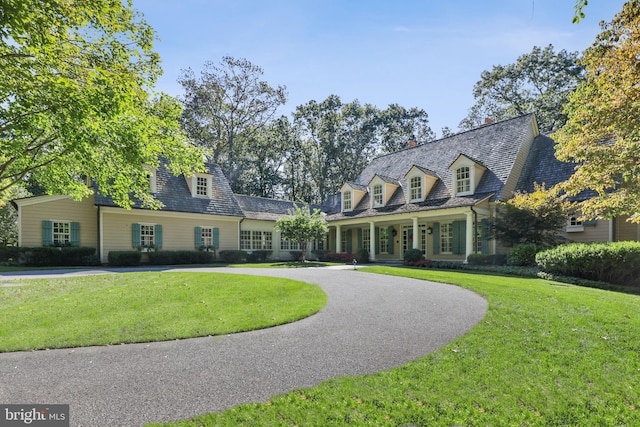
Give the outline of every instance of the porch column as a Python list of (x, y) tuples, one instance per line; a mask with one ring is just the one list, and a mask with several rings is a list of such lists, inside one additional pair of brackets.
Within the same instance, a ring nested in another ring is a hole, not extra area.
[(470, 255), (474, 253), (473, 249), (474, 239), (474, 216), (472, 211), (466, 213), (466, 248), (465, 263)]
[(413, 239), (412, 248), (415, 249), (419, 249), (419, 243), (420, 243), (418, 227), (418, 217), (414, 217), (412, 218), (413, 222), (413, 226), (412, 224), (413, 230)]
[(376, 243), (375, 238), (376, 240), (375, 229), (375, 225), (373, 221), (369, 222), (370, 233), (369, 252), (369, 258), (371, 261), (375, 261), (375, 251)]
[(342, 252), (341, 241), (341, 227), (340, 225), (336, 225), (336, 253), (340, 253)]

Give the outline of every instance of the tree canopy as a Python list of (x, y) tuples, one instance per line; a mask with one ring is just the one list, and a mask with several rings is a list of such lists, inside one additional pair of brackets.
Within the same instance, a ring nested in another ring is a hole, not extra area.
[(555, 53), (553, 45), (544, 48), (534, 47), (530, 53), (522, 55), (513, 64), (494, 66), (491, 71), (482, 71), (480, 80), (474, 85), (473, 94), (476, 101), (471, 108), (467, 117), (460, 122), (459, 127), (463, 129), (471, 129), (483, 124), (485, 118), (496, 120), (502, 120), (535, 111), (540, 130), (545, 134), (560, 128), (566, 122), (566, 114), (562, 109), (569, 95), (583, 79), (584, 68), (578, 63), (578, 53), (561, 50)]
[(6, 196), (8, 190), (27, 177), (37, 180), (51, 193), (65, 194), (79, 198), (90, 194), (92, 190), (86, 185), (86, 177), (94, 178), (103, 193), (113, 196), (115, 202), (126, 207), (130, 206), (132, 195), (153, 207), (155, 201), (150, 194), (144, 164), (156, 166), (160, 157), (168, 158), (174, 173), (190, 172), (202, 164), (200, 153), (187, 145), (179, 126), (180, 104), (168, 96), (151, 96), (151, 88), (161, 71), (158, 56), (153, 49), (154, 31), (131, 6), (130, 1), (125, 4), (119, 0), (68, 1), (50, 0), (4, 0), (0, 9), (0, 156), (0, 196)]
[(328, 231), (328, 227), (323, 215), (319, 209), (314, 209), (312, 213), (307, 203), (300, 206), (295, 204), (294, 211), (289, 214), (282, 217), (276, 222), (275, 229), (280, 231), (283, 239), (298, 243), (302, 251), (302, 260), (306, 261), (307, 244), (315, 240), (323, 240)]
[(558, 159), (577, 163), (575, 174), (560, 187), (570, 196), (579, 196), (584, 190), (590, 190), (598, 194), (581, 203), (582, 214), (588, 218), (609, 218), (622, 215), (629, 215), (631, 222), (640, 223), (640, 88), (640, 70), (638, 58), (640, 54), (640, 0), (629, 0), (610, 23), (602, 23), (602, 30), (592, 45), (584, 53), (581, 63), (586, 69), (585, 80), (569, 98), (569, 102), (565, 109), (568, 119), (567, 124), (554, 135), (558, 143), (556, 155)]

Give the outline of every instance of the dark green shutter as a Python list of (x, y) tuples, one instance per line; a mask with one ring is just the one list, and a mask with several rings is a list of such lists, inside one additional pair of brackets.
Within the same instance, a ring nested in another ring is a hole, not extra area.
[(220, 239), (219, 232), (219, 228), (215, 227), (213, 229), (212, 235), (213, 245), (215, 249), (218, 249), (220, 245), (219, 242), (219, 237)]
[(70, 245), (76, 247), (80, 245), (80, 224), (77, 222), (71, 222), (70, 225)]
[(53, 234), (52, 221), (45, 220), (43, 221), (42, 222), (42, 246), (52, 246), (53, 244)]
[(595, 219), (591, 220), (583, 221), (582, 225), (585, 226), (593, 226), (595, 227), (597, 223), (597, 221), (598, 220)]
[(490, 250), (489, 245), (490, 223), (488, 219), (482, 219), (480, 223), (481, 223), (481, 254), (489, 254)]
[(202, 227), (198, 226), (196, 226), (195, 229), (195, 237), (194, 235), (195, 241), (195, 247), (196, 249), (200, 248), (203, 244), (202, 243)]
[(375, 227), (375, 249), (375, 253), (378, 254), (380, 253), (380, 229), (379, 227)]
[(433, 254), (436, 255), (440, 254), (440, 224), (438, 223), (434, 223), (432, 227), (433, 243)]
[(346, 252), (348, 253), (352, 253), (352, 230), (347, 230), (346, 233), (346, 246), (347, 244)]
[(135, 248), (139, 248), (141, 247), (140, 232), (140, 224), (136, 223), (132, 224), (132, 246)]
[(161, 224), (157, 224), (154, 226), (154, 230), (155, 246), (158, 250), (162, 248), (163, 241), (162, 230), (162, 226)]
[(393, 255), (394, 251), (394, 241), (393, 230), (394, 230), (393, 226), (389, 226), (387, 230), (388, 248), (388, 253)]
[(452, 232), (453, 236), (452, 247), (454, 254), (466, 254), (466, 221), (455, 221), (451, 224), (453, 229)]
[(357, 248), (360, 249), (366, 249), (364, 248), (363, 247), (363, 230), (361, 229), (357, 229)]

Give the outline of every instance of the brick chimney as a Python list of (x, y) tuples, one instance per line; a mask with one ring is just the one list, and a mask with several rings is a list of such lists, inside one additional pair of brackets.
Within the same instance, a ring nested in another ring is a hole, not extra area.
[(407, 147), (410, 148), (416, 147), (418, 145), (416, 141), (414, 139), (410, 139), (407, 143)]
[(490, 118), (488, 117), (484, 119), (484, 125), (487, 125), (492, 124), (495, 122)]

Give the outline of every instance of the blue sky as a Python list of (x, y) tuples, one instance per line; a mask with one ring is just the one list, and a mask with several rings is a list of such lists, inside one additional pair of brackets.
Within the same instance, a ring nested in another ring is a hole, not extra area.
[(599, 22), (611, 20), (624, 4), (624, 0), (591, 0), (585, 10), (586, 18), (578, 24), (572, 24), (574, 0), (251, 0), (133, 0), (134, 9), (140, 10), (159, 36), (154, 48), (161, 56), (164, 73), (155, 88), (178, 97), (184, 92), (176, 80), (183, 69), (191, 68), (198, 74), (206, 60), (219, 63), (223, 56), (244, 58), (264, 69), (263, 79), (272, 85), (285, 85), (290, 99), (279, 114), (290, 115), (296, 107), (312, 100), (321, 101), (331, 94), (339, 95), (344, 103), (358, 99), (362, 104), (369, 103), (382, 109), (393, 102), (407, 108), (416, 107), (424, 109), (429, 115), (431, 128), (440, 136), (442, 126), (448, 126), (455, 130), (474, 102), (472, 90), (482, 71), (491, 69), (493, 65), (514, 63), (518, 56), (530, 52), (533, 47), (553, 44), (556, 50), (582, 51), (591, 44), (600, 31)]

